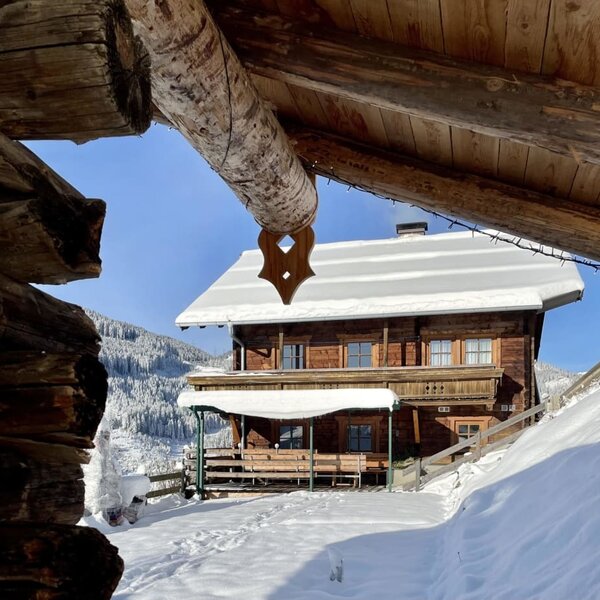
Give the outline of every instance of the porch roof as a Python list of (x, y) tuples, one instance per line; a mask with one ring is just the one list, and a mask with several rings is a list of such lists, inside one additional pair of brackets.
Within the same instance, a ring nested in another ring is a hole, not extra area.
[(399, 401), (398, 396), (391, 390), (383, 388), (348, 388), (340, 389), (254, 390), (184, 391), (179, 396), (177, 402), (180, 407), (202, 407), (232, 414), (278, 419), (304, 419), (350, 409), (377, 409), (384, 408), (391, 411)]

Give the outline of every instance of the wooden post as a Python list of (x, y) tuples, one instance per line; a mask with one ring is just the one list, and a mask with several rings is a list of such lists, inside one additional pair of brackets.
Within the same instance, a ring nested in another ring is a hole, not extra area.
[(412, 408), (413, 427), (414, 431), (415, 445), (420, 446), (421, 441), (420, 434), (419, 413), (417, 408)]
[(392, 491), (393, 477), (393, 467), (392, 463), (393, 455), (393, 451), (392, 447), (393, 443), (392, 429), (393, 423), (393, 409), (389, 411), (388, 422), (388, 482), (387, 480), (388, 487), (388, 491), (391, 492)]
[(421, 459), (420, 457), (415, 460), (414, 469), (415, 467), (415, 491), (420, 491), (421, 468)]
[(475, 460), (480, 460), (482, 455), (482, 439), (481, 430), (478, 430), (475, 436), (476, 440), (475, 451)]
[(50, 0), (6, 0), (0, 4), (0, 53), (2, 60), (0, 71), (0, 130), (10, 137), (18, 139), (66, 139), (83, 142), (100, 137), (139, 134), (149, 127), (152, 114), (150, 83), (150, 62), (141, 41), (134, 37), (131, 22), (122, 0), (79, 0), (75, 2), (54, 2)]
[(284, 334), (282, 325), (280, 323), (279, 327), (278, 344), (278, 369), (281, 370), (283, 369), (284, 345)]
[(389, 338), (389, 325), (387, 320), (385, 320), (383, 328), (383, 366), (386, 367), (388, 366)]
[(309, 474), (310, 472), (309, 481), (309, 490), (311, 493), (314, 489), (314, 417), (310, 417), (309, 424)]

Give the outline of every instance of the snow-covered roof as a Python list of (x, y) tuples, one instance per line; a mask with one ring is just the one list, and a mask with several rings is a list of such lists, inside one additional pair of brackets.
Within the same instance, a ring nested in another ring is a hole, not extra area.
[(517, 310), (534, 310), (542, 312), (581, 298), (584, 285), (574, 264), (518, 248), (510, 243), (492, 241), (480, 233), (460, 232), (423, 236), (409, 236), (382, 240), (345, 242), (315, 245), (310, 263), (316, 275), (301, 285), (291, 305), (283, 305), (274, 287), (257, 276), (264, 260), (259, 250), (244, 251), (238, 261), (176, 318), (178, 326), (270, 323), (341, 319)]
[(374, 409), (383, 408), (391, 410), (399, 400), (397, 395), (390, 389), (358, 388), (345, 388), (347, 389), (307, 390), (249, 390), (185, 391), (180, 394), (177, 401), (178, 405), (182, 407), (205, 406), (225, 413), (277, 419), (300, 419), (318, 416), (349, 409)]

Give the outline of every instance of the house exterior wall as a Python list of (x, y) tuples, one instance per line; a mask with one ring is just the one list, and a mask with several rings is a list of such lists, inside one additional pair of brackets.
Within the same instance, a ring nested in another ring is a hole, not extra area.
[[(457, 442), (457, 426), (462, 423), (478, 423), (481, 429), (486, 429), (532, 406), (534, 401), (532, 371), (534, 349), (536, 345), (536, 317), (530, 313), (508, 312), (464, 315), (452, 315), (383, 319), (349, 320), (287, 324), (239, 326), (235, 334), (246, 344), (246, 369), (252, 371), (282, 369), (280, 344), (304, 344), (305, 369), (343, 368), (347, 367), (347, 343), (358, 341), (372, 341), (372, 367), (404, 367), (428, 365), (431, 340), (451, 339), (453, 364), (464, 364), (465, 340), (471, 338), (492, 338), (492, 362), (505, 370), (492, 407), (470, 404), (450, 405), (445, 413), (440, 411), (438, 406), (411, 407), (407, 401), (393, 416), (393, 449), (396, 456), (411, 454), (431, 455)], [(324, 452), (347, 451), (346, 431), (348, 421), (370, 423), (376, 430), (373, 452), (387, 452), (387, 415), (384, 411), (354, 412), (349, 415), (333, 414), (315, 419), (315, 447)], [(247, 419), (247, 442), (250, 447), (269, 447), (278, 441), (278, 424), (261, 419)], [(235, 363), (240, 366), (240, 351), (236, 348)], [(308, 446), (308, 427), (305, 422), (305, 446)], [(513, 430), (506, 430), (500, 435), (509, 435)], [(509, 410), (503, 410), (503, 406), (515, 406)]]

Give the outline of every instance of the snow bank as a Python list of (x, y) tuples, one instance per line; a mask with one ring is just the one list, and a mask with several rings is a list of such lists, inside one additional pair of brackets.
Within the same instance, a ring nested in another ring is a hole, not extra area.
[[(600, 571), (597, 567), (600, 526), (600, 389), (527, 431), (507, 452), (487, 456), (482, 462), (461, 467), (460, 473), (432, 483), (420, 493), (297, 493), (241, 501), (222, 499), (203, 503), (171, 498), (151, 507), (140, 526), (110, 530), (109, 541), (118, 546), (127, 568), (114, 598), (158, 599), (201, 595), (206, 600), (243, 598), (299, 600), (336, 597), (420, 600), (595, 600), (600, 597)], [(342, 582), (330, 578), (333, 568), (342, 567)]]

